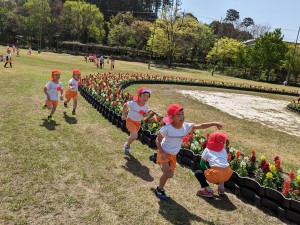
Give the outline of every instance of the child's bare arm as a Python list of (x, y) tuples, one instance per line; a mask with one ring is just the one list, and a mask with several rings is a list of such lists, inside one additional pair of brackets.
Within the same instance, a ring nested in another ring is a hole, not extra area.
[(163, 159), (166, 159), (166, 154), (161, 145), (161, 144), (163, 137), (160, 133), (157, 135), (156, 142), (157, 147), (160, 151), (161, 155)]
[(124, 103), (122, 111), (122, 118), (121, 116), (122, 120), (124, 120), (126, 119), (126, 113), (128, 108), (127, 103)]
[(193, 130), (201, 129), (205, 129), (210, 127), (215, 126), (219, 129), (222, 129), (223, 126), (221, 122), (207, 122), (209, 123), (196, 124), (193, 126)]
[(62, 88), (61, 93), (60, 100), (63, 101), (63, 90)]
[(45, 86), (44, 88), (44, 93), (46, 94), (47, 98), (47, 100), (51, 100), (49, 94), (48, 95), (48, 90)]

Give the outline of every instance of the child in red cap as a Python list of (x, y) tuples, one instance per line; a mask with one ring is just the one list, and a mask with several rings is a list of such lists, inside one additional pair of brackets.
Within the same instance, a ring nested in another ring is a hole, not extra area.
[[(137, 94), (133, 99), (133, 100), (128, 102), (123, 105), (122, 116), (122, 120), (126, 120), (126, 126), (128, 130), (130, 133), (128, 140), (124, 145), (124, 153), (127, 155), (131, 154), (130, 153), (130, 145), (133, 141), (137, 139), (138, 135), (138, 131), (140, 130), (141, 120), (145, 117), (146, 117), (149, 110), (147, 103), (147, 102), (151, 95), (152, 91), (152, 90), (146, 87), (140, 87)], [(126, 111), (129, 109), (128, 114), (126, 119)]]
[(158, 148), (157, 152), (157, 156), (156, 163), (159, 164), (162, 170), (163, 174), (160, 179), (159, 185), (156, 189), (156, 195), (161, 199), (168, 199), (168, 197), (163, 189), (168, 179), (173, 177), (174, 172), (176, 165), (176, 157), (181, 147), (183, 141), (183, 137), (187, 134), (192, 132), (197, 129), (203, 129), (215, 126), (219, 129), (223, 128), (221, 122), (213, 122), (198, 124), (189, 123), (185, 122), (183, 107), (177, 104), (173, 104), (168, 107), (167, 112), (167, 116), (162, 120), (167, 124), (161, 128), (157, 137), (156, 142)]
[[(207, 179), (211, 183), (218, 183), (218, 191), (219, 195), (224, 195), (224, 182), (229, 180), (233, 172), (229, 165), (227, 158), (227, 152), (224, 146), (228, 138), (224, 133), (218, 132), (214, 132), (209, 138), (205, 149), (202, 154), (202, 157), (200, 163), (202, 170), (198, 170), (194, 173), (199, 182), (203, 190), (199, 190), (197, 193), (198, 196), (207, 197), (214, 197), (213, 191), (207, 182)], [(206, 162), (208, 162), (210, 168), (207, 167)]]
[(81, 86), (81, 71), (77, 69), (76, 68), (73, 72), (72, 76), (68, 83), (68, 87), (65, 94), (66, 101), (64, 101), (64, 107), (68, 108), (68, 104), (72, 98), (73, 100), (73, 106), (72, 115), (75, 115), (76, 113), (77, 104), (78, 96), (78, 86)]
[(56, 120), (52, 117), (56, 110), (58, 103), (58, 92), (60, 92), (61, 96), (60, 95), (60, 100), (63, 100), (63, 86), (61, 82), (60, 81), (59, 82), (61, 73), (60, 70), (56, 69), (52, 70), (52, 71), (50, 79), (51, 79), (46, 85), (44, 88), (44, 92), (46, 95), (46, 101), (44, 106), (43, 107), (43, 108), (47, 108), (52, 111), (50, 113), (50, 114), (48, 117), (48, 122)]

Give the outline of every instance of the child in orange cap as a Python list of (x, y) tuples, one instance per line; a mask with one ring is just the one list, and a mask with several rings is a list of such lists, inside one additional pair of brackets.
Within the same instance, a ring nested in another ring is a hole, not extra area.
[[(130, 133), (128, 140), (124, 145), (124, 153), (127, 155), (131, 154), (130, 153), (130, 145), (133, 141), (137, 139), (138, 135), (138, 131), (140, 130), (141, 120), (145, 117), (146, 117), (149, 110), (147, 103), (147, 102), (151, 95), (152, 91), (152, 90), (146, 87), (140, 87), (137, 94), (132, 101), (127, 102), (123, 105), (122, 116), (122, 120), (126, 120), (126, 126), (128, 130)], [(126, 116), (126, 111), (129, 109), (127, 119)]]
[[(211, 183), (218, 183), (218, 191), (219, 195), (224, 195), (224, 182), (229, 180), (233, 172), (229, 165), (227, 157), (227, 152), (224, 145), (228, 139), (226, 134), (219, 132), (214, 132), (209, 138), (205, 149), (202, 154), (202, 157), (200, 163), (202, 170), (198, 170), (194, 173), (199, 182), (203, 190), (199, 190), (197, 193), (198, 196), (207, 197), (214, 197), (213, 191), (207, 182), (207, 179)], [(208, 162), (210, 168), (207, 167), (206, 162)]]
[(162, 120), (167, 124), (161, 128), (157, 137), (156, 142), (158, 148), (157, 152), (157, 156), (156, 163), (160, 165), (163, 173), (159, 181), (159, 185), (156, 189), (156, 195), (161, 199), (168, 199), (168, 197), (163, 189), (168, 179), (173, 177), (174, 172), (176, 165), (176, 156), (180, 150), (181, 146), (183, 142), (183, 137), (197, 129), (203, 129), (215, 126), (219, 129), (223, 128), (221, 122), (213, 122), (198, 124), (189, 123), (185, 122), (185, 118), (184, 114), (183, 107), (177, 104), (173, 104), (168, 107), (167, 112), (167, 116)]
[(53, 114), (55, 113), (58, 103), (58, 92), (60, 92), (60, 100), (63, 100), (63, 86), (61, 82), (60, 81), (59, 82), (61, 73), (60, 70), (56, 69), (52, 70), (52, 71), (50, 79), (51, 79), (46, 85), (44, 88), (44, 92), (46, 95), (46, 101), (44, 106), (43, 107), (43, 108), (47, 108), (52, 111), (50, 113), (50, 114), (48, 117), (48, 122), (56, 120), (53, 118)]
[(75, 69), (74, 71), (73, 69), (73, 74), (71, 79), (70, 79), (68, 83), (68, 87), (65, 94), (66, 101), (64, 103), (64, 107), (68, 107), (68, 105), (67, 104), (71, 101), (69, 100), (73, 99), (73, 108), (72, 115), (75, 115), (76, 113), (77, 104), (78, 96), (78, 86), (81, 86), (81, 71), (77, 69)]
[(6, 68), (7, 63), (9, 63), (11, 68), (12, 68), (12, 56), (10, 48), (7, 49), (6, 58), (6, 62), (4, 66)]

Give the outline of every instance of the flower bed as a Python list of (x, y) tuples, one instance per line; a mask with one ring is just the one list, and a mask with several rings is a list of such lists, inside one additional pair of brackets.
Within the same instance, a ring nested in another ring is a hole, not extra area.
[[(226, 187), (234, 191), (236, 195), (245, 197), (250, 200), (258, 207), (262, 206), (268, 208), (274, 212), (280, 217), (284, 217), (294, 222), (300, 221), (300, 169), (295, 176), (294, 171), (285, 177), (280, 166), (280, 161), (279, 157), (274, 157), (274, 163), (267, 163), (263, 156), (257, 161), (255, 151), (252, 151), (250, 156), (244, 156), (240, 152), (229, 146), (229, 141), (226, 146), (228, 153), (228, 159), (232, 168), (235, 172), (229, 181), (225, 183)], [(105, 74), (89, 75), (82, 80), (83, 85), (80, 88), (80, 92), (86, 100), (90, 103), (106, 118), (125, 132), (127, 132), (125, 121), (121, 120), (122, 105), (133, 98), (131, 94), (125, 93), (123, 89), (130, 85), (138, 83), (164, 83), (175, 84), (196, 85), (232, 88), (236, 89), (243, 88), (256, 91), (265, 91), (271, 93), (277, 93), (294, 95), (293, 92), (280, 91), (276, 89), (267, 89), (257, 86), (229, 85), (224, 83), (208, 82), (188, 79), (184, 78), (164, 77), (154, 76), (139, 74), (110, 74)], [(188, 166), (193, 170), (200, 169), (200, 160), (202, 151), (205, 149), (207, 140), (209, 133), (204, 138), (198, 131), (184, 137), (182, 148), (177, 156), (178, 162)], [(148, 145), (149, 147), (156, 148), (155, 140), (157, 132), (163, 124), (161, 115), (151, 111), (146, 118), (143, 119), (138, 138), (143, 143)]]
[(287, 105), (287, 108), (292, 111), (298, 112), (300, 115), (300, 100), (297, 101), (297, 102), (293, 100), (290, 104)]

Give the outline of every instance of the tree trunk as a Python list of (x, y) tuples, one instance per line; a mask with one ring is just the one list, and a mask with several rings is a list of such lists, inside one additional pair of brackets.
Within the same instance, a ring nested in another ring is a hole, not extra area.
[(270, 81), (270, 69), (268, 69), (266, 73), (267, 77), (266, 76), (266, 81)]

